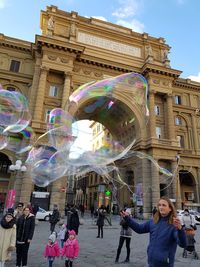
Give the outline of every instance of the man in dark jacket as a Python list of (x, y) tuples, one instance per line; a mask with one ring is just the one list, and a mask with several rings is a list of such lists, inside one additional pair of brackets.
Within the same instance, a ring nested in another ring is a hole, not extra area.
[(74, 230), (76, 233), (76, 235), (78, 235), (78, 231), (80, 223), (79, 218), (79, 216), (77, 210), (73, 207), (70, 212), (70, 214), (67, 227), (69, 231), (70, 230)]
[(30, 209), (27, 207), (25, 207), (23, 213), (23, 215), (19, 217), (19, 218), (17, 221), (17, 233), (16, 252), (17, 259), (16, 262), (16, 266), (21, 266), (21, 264), (25, 267), (27, 266), (28, 252), (30, 243), (33, 237), (35, 226), (35, 217), (34, 215), (30, 213)]
[(54, 206), (52, 215), (50, 217), (50, 221), (49, 219), (50, 225), (50, 229), (51, 233), (53, 233), (56, 225), (59, 221), (60, 219), (60, 213), (58, 209), (58, 206), (55, 204)]

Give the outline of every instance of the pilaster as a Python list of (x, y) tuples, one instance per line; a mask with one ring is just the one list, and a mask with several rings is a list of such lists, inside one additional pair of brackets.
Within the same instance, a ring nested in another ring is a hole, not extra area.
[(29, 103), (30, 113), (33, 115), (35, 103), (37, 93), (38, 89), (40, 73), (41, 58), (40, 55), (39, 56), (37, 52), (36, 54), (36, 59), (37, 57), (36, 62), (34, 72), (33, 80), (31, 88), (30, 96), (29, 97), (29, 101), (30, 101)]
[(23, 202), (25, 205), (29, 203), (27, 202), (30, 202), (30, 197), (32, 192), (33, 186), (32, 180), (30, 174), (30, 172), (27, 172), (23, 174), (22, 180), (21, 193), (20, 198), (20, 202)]
[(151, 164), (151, 179), (152, 183), (151, 187), (152, 193), (152, 207), (157, 206), (157, 204), (160, 198), (160, 184), (159, 171), (158, 169), (152, 161)]
[(175, 135), (174, 122), (173, 109), (173, 105), (172, 94), (167, 94), (167, 117), (168, 133), (168, 139), (173, 140), (175, 139)]
[(65, 204), (66, 198), (66, 193), (60, 189), (65, 188), (66, 188), (67, 181), (66, 177), (62, 177), (52, 183), (51, 193), (50, 204), (50, 208), (52, 211), (54, 203), (55, 204), (57, 204), (61, 213), (61, 215), (64, 215)]
[(34, 116), (33, 120), (38, 121), (42, 121), (43, 108), (45, 93), (46, 87), (46, 83), (48, 71), (48, 68), (42, 66), (40, 76), (38, 89), (37, 93), (37, 97), (36, 102)]
[(150, 132), (150, 136), (152, 137), (156, 137), (155, 128), (156, 128), (155, 115), (154, 106), (155, 108), (155, 92), (154, 90), (150, 90), (149, 93), (149, 108), (150, 118), (149, 122)]
[(194, 149), (197, 150), (199, 149), (199, 146), (197, 132), (197, 126), (196, 128), (197, 124), (195, 115), (192, 115), (192, 130), (194, 142)]
[(68, 99), (69, 99), (71, 88), (71, 73), (67, 72), (65, 74), (65, 78), (63, 91), (62, 100), (62, 109), (68, 108), (66, 106), (66, 104)]

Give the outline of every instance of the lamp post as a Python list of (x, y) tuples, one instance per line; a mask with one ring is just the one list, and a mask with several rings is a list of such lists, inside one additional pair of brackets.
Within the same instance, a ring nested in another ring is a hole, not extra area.
[(16, 160), (16, 163), (9, 166), (9, 171), (13, 173), (14, 181), (13, 187), (15, 194), (15, 203), (18, 202), (19, 202), (20, 198), (21, 189), (22, 183), (21, 179), (23, 175), (27, 170), (27, 167), (24, 165), (22, 165), (22, 161), (20, 160)]

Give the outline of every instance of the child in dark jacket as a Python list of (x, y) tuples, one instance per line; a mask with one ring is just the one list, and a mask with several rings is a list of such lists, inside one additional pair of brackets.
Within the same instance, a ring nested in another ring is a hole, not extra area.
[(72, 267), (73, 261), (74, 259), (78, 257), (79, 251), (79, 244), (77, 239), (76, 238), (76, 234), (74, 230), (70, 230), (72, 231), (69, 231), (69, 236), (64, 245), (64, 248), (62, 250), (62, 257), (65, 257), (65, 266), (68, 267)]
[(56, 233), (54, 232), (49, 236), (49, 240), (48, 243), (45, 247), (44, 254), (44, 258), (45, 256), (48, 260), (48, 267), (52, 267), (53, 265), (53, 263), (55, 259), (55, 257), (59, 257), (60, 255), (60, 248), (57, 241), (56, 240)]

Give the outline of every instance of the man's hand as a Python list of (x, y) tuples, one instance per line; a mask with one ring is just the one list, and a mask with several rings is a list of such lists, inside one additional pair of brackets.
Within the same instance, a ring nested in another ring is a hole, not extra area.
[(29, 243), (32, 241), (29, 239), (26, 241)]
[(175, 217), (173, 219), (173, 225), (179, 230), (183, 229), (182, 228), (182, 226), (179, 218)]

